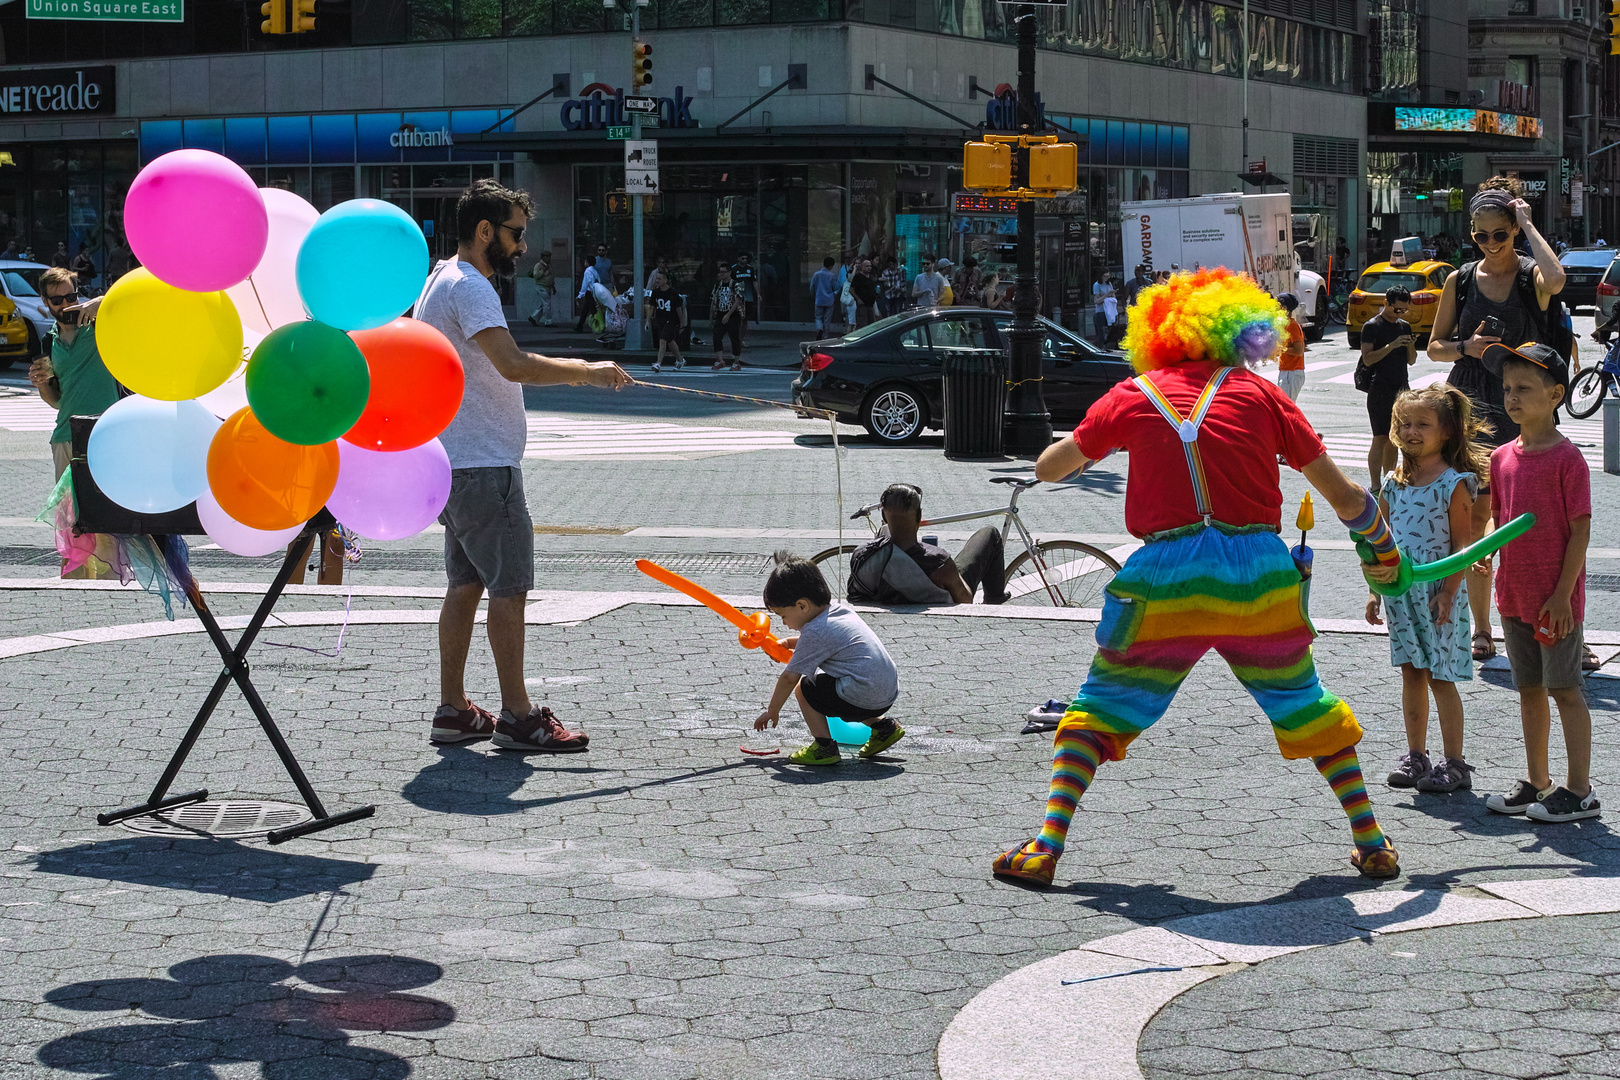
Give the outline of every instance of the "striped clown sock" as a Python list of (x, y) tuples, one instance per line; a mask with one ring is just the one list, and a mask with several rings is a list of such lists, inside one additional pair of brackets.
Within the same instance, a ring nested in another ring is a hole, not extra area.
[(1067, 831), (1078, 802), (1092, 783), (1098, 764), (1106, 757), (1101, 736), (1093, 731), (1060, 725), (1054, 740), (1053, 770), (1043, 827), (1035, 842), (1037, 848), (1059, 856), (1064, 849)]
[(1362, 850), (1378, 849), (1387, 846), (1387, 841), (1373, 813), (1355, 747), (1351, 745), (1333, 754), (1313, 759), (1316, 768), (1329, 783), (1335, 795), (1340, 801), (1349, 820), (1355, 845)]
[(1366, 541), (1380, 564), (1387, 566), (1399, 566), (1401, 558), (1386, 517), (1377, 501), (1371, 493), (1367, 493), (1365, 506), (1361, 514), (1352, 519), (1340, 517), (1341, 521), (1355, 537)]

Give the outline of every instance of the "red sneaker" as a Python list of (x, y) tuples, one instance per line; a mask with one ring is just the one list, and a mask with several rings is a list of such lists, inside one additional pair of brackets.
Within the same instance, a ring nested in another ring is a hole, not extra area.
[(583, 733), (566, 730), (549, 707), (534, 707), (525, 718), (519, 720), (508, 710), (503, 710), (495, 728), (492, 740), (495, 745), (506, 748), (554, 753), (582, 752), (588, 749), (589, 737)]
[(450, 744), (489, 738), (495, 730), (497, 721), (494, 715), (472, 703), (469, 698), (467, 710), (459, 710), (449, 704), (442, 704), (433, 716), (430, 742), (436, 745)]

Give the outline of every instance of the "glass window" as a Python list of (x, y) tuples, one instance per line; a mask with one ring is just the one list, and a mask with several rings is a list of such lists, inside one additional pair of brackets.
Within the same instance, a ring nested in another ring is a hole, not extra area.
[(183, 121), (185, 146), (189, 148), (202, 149), (223, 154), (225, 147), (225, 132), (223, 119), (189, 119)]
[(1124, 122), (1111, 120), (1106, 122), (1106, 163), (1112, 165), (1122, 165), (1124, 161)]
[(230, 118), (225, 120), (225, 155), (243, 166), (263, 165), (266, 160), (266, 122), (264, 117)]
[(502, 0), (456, 0), (456, 38), (486, 38), (500, 36), (502, 27)]
[(986, 338), (984, 326), (980, 319), (974, 318), (951, 317), (933, 321), (929, 331), (934, 347), (941, 349), (982, 348), (989, 347)]
[(308, 164), (310, 157), (310, 119), (306, 116), (271, 116), (267, 122), (267, 159), (270, 164), (281, 165)]
[(902, 348), (928, 350), (927, 325), (924, 321), (907, 330), (901, 335), (900, 341)]
[(356, 159), (356, 148), (355, 123), (353, 115), (317, 115), (312, 118), (312, 158), (316, 163), (353, 163)]
[(1388, 288), (1396, 286), (1404, 287), (1413, 292), (1423, 289), (1427, 282), (1422, 274), (1414, 273), (1386, 272), (1364, 274), (1356, 286), (1360, 291), (1382, 295)]
[(1188, 127), (1178, 125), (1173, 128), (1173, 144), (1172, 167), (1180, 169), (1189, 168)]
[(140, 155), (143, 162), (148, 162), (163, 154), (183, 147), (182, 122), (178, 120), (165, 120), (161, 121), (142, 121), (139, 128)]
[(1121, 163), (1131, 167), (1141, 163), (1141, 124), (1134, 122), (1126, 122), (1123, 126), (1124, 131), (1122, 159)]
[(7, 293), (13, 297), (31, 297), (39, 295), (36, 288), (38, 277), (42, 271), (37, 270), (26, 273), (12, 269), (4, 271), (3, 276)]
[(1435, 270), (1429, 274), (1430, 286), (1435, 289), (1443, 289), (1453, 270), (1449, 267)]
[(379, 114), (360, 114), (356, 117), (357, 135), (357, 159), (363, 162), (396, 162), (400, 160), (400, 150), (391, 143), (391, 138), (401, 127), (401, 113), (383, 113)]

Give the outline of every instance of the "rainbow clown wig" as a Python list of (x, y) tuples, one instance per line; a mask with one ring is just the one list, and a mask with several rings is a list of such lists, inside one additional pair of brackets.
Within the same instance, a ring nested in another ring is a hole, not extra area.
[(1190, 273), (1175, 273), (1167, 283), (1143, 289), (1132, 307), (1123, 344), (1136, 371), (1145, 372), (1187, 361), (1214, 360), (1229, 366), (1254, 365), (1276, 356), (1285, 340), (1288, 318), (1279, 305), (1249, 277), (1219, 267)]

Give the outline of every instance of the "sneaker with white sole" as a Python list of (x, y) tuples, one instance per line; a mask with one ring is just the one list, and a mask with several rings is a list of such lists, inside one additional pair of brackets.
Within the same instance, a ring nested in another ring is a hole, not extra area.
[(568, 753), (581, 752), (588, 749), (589, 737), (582, 733), (567, 730), (548, 707), (533, 707), (526, 717), (519, 719), (508, 709), (503, 709), (491, 740), (494, 744), (503, 748), (554, 753)]
[(469, 700), (467, 710), (458, 709), (450, 704), (441, 704), (433, 715), (429, 741), (437, 746), (490, 738), (494, 732), (497, 721), (496, 717)]
[(1560, 823), (1601, 816), (1601, 807), (1593, 788), (1585, 797), (1578, 796), (1565, 787), (1560, 786), (1549, 795), (1527, 808), (1526, 815), (1529, 819), (1545, 823)]
[(1490, 795), (1486, 801), (1487, 809), (1496, 813), (1510, 815), (1525, 814), (1530, 806), (1551, 795), (1555, 789), (1551, 784), (1545, 789), (1538, 790), (1529, 780), (1519, 779), (1508, 793)]

